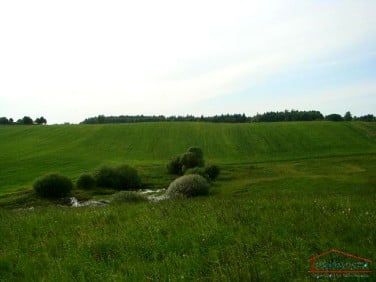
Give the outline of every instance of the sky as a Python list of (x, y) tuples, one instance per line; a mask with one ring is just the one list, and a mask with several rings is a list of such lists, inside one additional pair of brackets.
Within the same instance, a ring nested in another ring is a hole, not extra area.
[(75, 123), (100, 114), (109, 115), (211, 115), (231, 113), (244, 113), (250, 116), (268, 111), (282, 111), (286, 109), (318, 110), (325, 114), (350, 112), (354, 115), (376, 114), (376, 0), (265, 0), (261, 1), (243, 0), (220, 1), (204, 0), (114, 1), (78, 0), (52, 1), (30, 0), (0, 1), (0, 115), (17, 120), (25, 115), (34, 118), (44, 116), (49, 124), (66, 122)]

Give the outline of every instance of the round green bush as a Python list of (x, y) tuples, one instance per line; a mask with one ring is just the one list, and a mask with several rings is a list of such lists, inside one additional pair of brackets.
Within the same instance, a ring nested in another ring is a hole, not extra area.
[(68, 196), (73, 187), (73, 183), (70, 179), (62, 175), (56, 173), (52, 173), (39, 178), (34, 182), (33, 187), (36, 194), (42, 197), (47, 198), (59, 198)]
[(117, 167), (113, 167), (103, 166), (97, 171), (94, 176), (97, 186), (100, 187), (112, 188), (118, 190), (123, 190), (136, 189), (141, 187), (141, 180), (138, 174), (137, 170), (127, 165), (121, 165)]
[(127, 165), (121, 165), (115, 168), (115, 176), (116, 174), (115, 183), (115, 187), (112, 187), (118, 190), (134, 189), (142, 187), (141, 186), (141, 180), (136, 169)]
[(214, 181), (218, 177), (220, 173), (220, 169), (219, 166), (215, 165), (209, 165), (205, 167), (205, 173), (209, 176), (210, 180)]
[(115, 173), (115, 169), (112, 167), (107, 166), (103, 166), (97, 170), (94, 175), (94, 178), (98, 187), (102, 187), (113, 188), (114, 184)]
[(82, 174), (78, 179), (76, 183), (76, 186), (77, 188), (87, 190), (95, 188), (96, 184), (96, 182), (93, 176), (90, 174), (84, 173), (86, 174)]
[[(203, 159), (203, 154), (204, 156), (202, 149), (198, 147), (191, 147), (189, 148), (188, 148), (187, 152), (188, 152), (192, 153), (196, 155), (197, 159), (202, 160), (202, 163), (204, 158)], [(201, 164), (203, 165), (203, 163)]]
[(132, 191), (123, 191), (116, 193), (113, 197), (113, 202), (116, 203), (122, 203), (127, 202), (134, 203), (143, 202), (147, 201), (147, 198), (143, 195), (139, 193)]
[(187, 169), (196, 167), (200, 167), (204, 165), (203, 159), (199, 158), (196, 154), (191, 152), (186, 152), (188, 153), (184, 153), (181, 157), (181, 162), (182, 166), (186, 167)]
[(203, 195), (207, 195), (209, 192), (209, 185), (205, 178), (199, 175), (195, 174), (185, 175), (178, 178), (173, 181), (169, 186), (166, 192), (168, 196), (173, 198), (176, 197), (191, 197)]
[(195, 167), (193, 168), (188, 169), (183, 173), (186, 175), (196, 174), (201, 176), (205, 178), (206, 180), (210, 180), (210, 178), (205, 169), (206, 168), (200, 167)]

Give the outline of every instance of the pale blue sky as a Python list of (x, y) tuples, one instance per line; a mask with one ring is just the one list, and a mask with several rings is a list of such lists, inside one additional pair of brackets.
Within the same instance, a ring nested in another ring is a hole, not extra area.
[(322, 1), (318, 0), (214, 1), (178, 1), (174, 0), (148, 1), (94, 1), (70, 0), (59, 3), (45, 0), (25, 1), (0, 1), (0, 116), (19, 118), (27, 114), (33, 118), (44, 115), (50, 123), (78, 122), (87, 117), (98, 115), (144, 114), (185, 115), (211, 115), (225, 113), (243, 113), (250, 115), (267, 111), (279, 111), (287, 109), (318, 110), (325, 114), (334, 113), (344, 114), (348, 110), (357, 115), (376, 112), (376, 0), (358, 0)]

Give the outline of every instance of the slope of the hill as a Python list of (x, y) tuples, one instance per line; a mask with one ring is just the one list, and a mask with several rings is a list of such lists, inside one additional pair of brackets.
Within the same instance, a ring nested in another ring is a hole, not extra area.
[(0, 127), (0, 192), (5, 192), (30, 185), (35, 178), (48, 172), (58, 171), (74, 177), (85, 171), (89, 171), (104, 163), (119, 162), (126, 162), (132, 164), (165, 164), (171, 157), (184, 151), (191, 146), (198, 146), (202, 148), (208, 161), (219, 163), (233, 163), (256, 162), (359, 154), (376, 153), (376, 123), (346, 122), (335, 123), (329, 122), (263, 123), (241, 124), (187, 123), (180, 123), (153, 123), (102, 125), (48, 126), (6, 126)]

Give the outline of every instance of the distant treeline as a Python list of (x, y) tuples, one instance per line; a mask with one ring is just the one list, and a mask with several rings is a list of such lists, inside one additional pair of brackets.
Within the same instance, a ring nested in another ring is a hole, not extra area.
[(35, 125), (33, 124), (40, 125), (47, 124), (47, 120), (42, 116), (42, 117), (37, 118), (34, 120), (28, 116), (25, 116), (21, 119), (17, 119), (19, 120), (15, 121), (11, 118), (8, 119), (7, 117), (0, 117), (0, 125)]
[(180, 116), (168, 116), (168, 117), (161, 115), (156, 116), (132, 115), (110, 116), (101, 115), (85, 119), (81, 124), (94, 124), (117, 123), (128, 123), (151, 122), (169, 122), (178, 121), (201, 122), (233, 123), (260, 122), (300, 121), (318, 121), (322, 120), (335, 121), (350, 121), (354, 120), (361, 121), (376, 121), (376, 117), (371, 114), (359, 117), (353, 116), (348, 111), (343, 117), (339, 114), (332, 114), (324, 116), (318, 111), (304, 111), (292, 110), (290, 111), (287, 110), (279, 112), (267, 112), (262, 114), (258, 114), (254, 116), (247, 116), (244, 114), (226, 114), (211, 116), (204, 116), (196, 117), (192, 115)]

